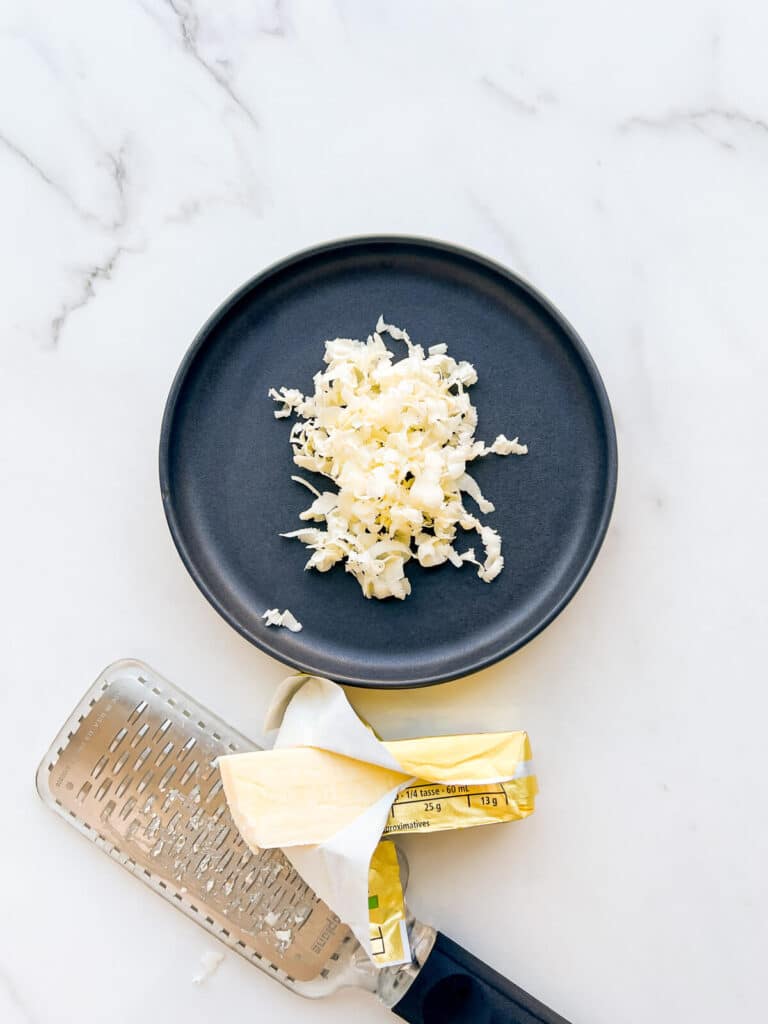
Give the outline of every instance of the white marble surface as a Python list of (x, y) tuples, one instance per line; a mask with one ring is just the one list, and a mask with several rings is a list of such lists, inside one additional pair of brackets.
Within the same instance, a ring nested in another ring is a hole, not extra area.
[(426, 234), (473, 247), (507, 263), (548, 293), (580, 330), (599, 363), (615, 406), (621, 457), (620, 487), (611, 535), (587, 584), (557, 623), (515, 658), (468, 681), (391, 696), (352, 690), (353, 701), (387, 736), (506, 726), (530, 730), (543, 789), (535, 817), (519, 825), (407, 841), (415, 910), (579, 1023), (756, 1021), (764, 1016), (768, 841), (765, 774), (766, 323), (768, 115), (765, 68), (766, 6), (749, 2), (420, 3), (311, 0), (70, 0), (66, 3), (5, 0), (0, 6), (0, 387), (4, 781), (0, 1018), (9, 1024), (242, 1020), (309, 1022), (392, 1019), (363, 993), (347, 992), (322, 1003), (304, 1003), (231, 954), (204, 987), (191, 985), (209, 939), (50, 814), (34, 797), (33, 769), (65, 715), (102, 667), (119, 656), (140, 656), (256, 738), (269, 695), (284, 671), (236, 636), (203, 601), (175, 555), (162, 515), (156, 479), (156, 449), (163, 402), (175, 368), (200, 322), (231, 289), (276, 258), (323, 239), (366, 231)]

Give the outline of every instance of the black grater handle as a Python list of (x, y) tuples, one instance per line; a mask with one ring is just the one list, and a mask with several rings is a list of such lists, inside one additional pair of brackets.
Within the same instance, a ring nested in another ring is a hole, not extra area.
[(565, 1019), (548, 1008), (444, 935), (438, 931), (434, 946), (419, 974), (404, 996), (393, 1008), (394, 1013), (411, 1024), (569, 1024)]

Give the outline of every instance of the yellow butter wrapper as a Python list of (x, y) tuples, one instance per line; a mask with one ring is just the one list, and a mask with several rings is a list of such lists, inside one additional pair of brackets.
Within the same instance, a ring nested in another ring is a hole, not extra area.
[(533, 774), (513, 781), (484, 785), (444, 785), (420, 781), (401, 791), (393, 804), (382, 835), (389, 836), (417, 832), (450, 830), (523, 819), (534, 812), (537, 781)]
[[(390, 745), (390, 749), (415, 769), (421, 767), (428, 776), (410, 784), (398, 794), (392, 806), (383, 834), (387, 836), (416, 832), (449, 830), (522, 819), (533, 813), (538, 789), (533, 767), (530, 743), (526, 732), (431, 738), (417, 741), (401, 741)], [(449, 782), (445, 779), (460, 778), (463, 773), (465, 779), (497, 778), (502, 781)]]
[(490, 733), (446, 735), (405, 740), (383, 741), (383, 745), (398, 763), (400, 770), (418, 779), (424, 779), (434, 783), (457, 784), (477, 784), (509, 780), (517, 777), (523, 765), (531, 761), (531, 749), (527, 734), (523, 731)]
[(392, 966), (410, 963), (412, 959), (406, 924), (406, 912), (396, 848), (392, 842), (382, 841), (377, 845), (371, 860), (369, 870), (369, 894), (368, 901), (372, 955), (377, 966)]

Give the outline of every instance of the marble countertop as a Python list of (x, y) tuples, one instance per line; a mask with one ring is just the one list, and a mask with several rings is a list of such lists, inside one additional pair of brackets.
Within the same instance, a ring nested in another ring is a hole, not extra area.
[(768, 927), (765, 714), (766, 370), (764, 294), (768, 221), (768, 100), (765, 87), (766, 7), (756, 2), (536, 4), (327, 0), (114, 0), (108, 3), (7, 0), (0, 14), (0, 274), (0, 389), (3, 663), (3, 927), (0, 933), (0, 1018), (9, 1024), (254, 1020), (319, 1023), (347, 1017), (383, 1024), (392, 1017), (364, 993), (349, 990), (318, 1003), (303, 1002), (231, 953), (204, 986), (191, 985), (210, 939), (47, 811), (33, 793), (34, 767), (76, 700), (105, 665), (122, 656), (141, 657), (257, 740), (269, 695), (286, 671), (234, 634), (200, 596), (172, 548), (158, 495), (156, 457), (161, 412), (172, 375), (196, 329), (225, 295), (272, 260), (327, 238), (377, 232), (423, 234), (471, 247), (507, 264), (549, 295), (582, 334), (598, 362), (613, 402), (619, 438), (620, 478), (614, 521), (595, 569), (567, 611), (529, 647), (477, 677), (431, 689), (391, 694), (349, 690), (354, 705), (388, 737), (505, 726), (530, 731), (542, 790), (537, 813), (518, 825), (406, 840), (414, 910), (577, 1023), (718, 1022), (762, 1017)]

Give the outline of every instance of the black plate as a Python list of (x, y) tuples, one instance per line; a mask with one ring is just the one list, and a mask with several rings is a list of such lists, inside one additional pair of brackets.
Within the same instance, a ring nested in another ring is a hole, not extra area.
[[(616, 440), (610, 406), (596, 367), (579, 337), (552, 305), (509, 271), (468, 251), (422, 239), (379, 237), (337, 241), (294, 256), (253, 279), (226, 301), (200, 331), (177, 373), (166, 406), (160, 444), (160, 481), (166, 515), (178, 552), (203, 594), (227, 621), (261, 649), (296, 668), (344, 682), (375, 687), (417, 686), (439, 682), (479, 670), (521, 647), (556, 617), (582, 583), (602, 543), (612, 510), (617, 474)], [(312, 496), (289, 478), (295, 472), (288, 440), (291, 420), (276, 420), (267, 387), (283, 385), (311, 391), (311, 377), (322, 366), (323, 340), (339, 336), (365, 338), (381, 313), (425, 345), (445, 340), (452, 356), (474, 362), (480, 378), (470, 393), (480, 415), (477, 437), (490, 441), (501, 432), (530, 444), (527, 457), (486, 457), (471, 470), (498, 511), (480, 518), (501, 531), (506, 568), (493, 584), (482, 583), (471, 569), (406, 567), (414, 591), (404, 602), (365, 600), (355, 579), (338, 566), (327, 575), (303, 570), (308, 553), (300, 541), (281, 539), (279, 533), (294, 529)], [(305, 626), (298, 634), (263, 624), (261, 614), (269, 607), (289, 608)]]

